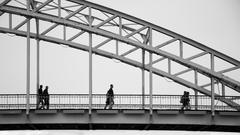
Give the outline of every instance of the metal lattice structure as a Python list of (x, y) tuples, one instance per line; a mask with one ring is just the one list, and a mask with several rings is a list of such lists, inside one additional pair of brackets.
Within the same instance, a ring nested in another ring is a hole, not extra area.
[[(240, 69), (240, 62), (237, 60), (193, 40), (171, 31), (148, 22), (112, 9), (83, 0), (27, 0), (23, 1), (15, 0), (5, 0), (0, 5), (0, 16), (6, 16), (9, 20), (8, 26), (0, 26), (0, 32), (13, 34), (27, 38), (28, 51), (28, 55), (30, 51), (30, 38), (36, 39), (38, 48), (41, 40), (58, 44), (62, 44), (74, 48), (89, 52), (89, 74), (90, 78), (89, 83), (90, 109), (91, 111), (92, 81), (92, 54), (95, 54), (120, 61), (138, 68), (142, 69), (143, 95), (145, 87), (144, 85), (145, 79), (144, 71), (148, 71), (150, 76), (150, 111), (152, 108), (152, 74), (154, 74), (168, 78), (180, 84), (195, 90), (195, 95), (199, 92), (212, 98), (212, 110), (214, 110), (214, 102), (215, 96), (225, 96), (225, 86), (240, 93), (240, 82), (230, 76), (226, 76), (227, 73)], [(231, 66), (220, 70), (216, 70), (216, 60), (218, 59)], [(220, 100), (233, 108), (239, 105), (230, 99), (221, 98)], [(208, 57), (209, 66), (205, 66), (195, 60), (202, 57)], [(214, 85), (221, 82), (222, 95), (214, 93)], [(203, 85), (198, 85), (199, 76), (201, 75), (209, 79), (209, 82)], [(196, 49), (196, 53), (187, 56), (185, 51), (188, 47)], [(186, 79), (180, 75), (192, 72), (193, 80)], [(165, 70), (156, 65), (162, 61), (166, 61), (167, 65)], [(174, 71), (173, 63), (182, 67), (180, 71)], [(29, 83), (30, 73), (29, 68), (30, 58), (28, 57), (28, 70), (27, 77)], [(21, 21), (17, 20), (17, 24), (13, 26), (16, 15)], [(105, 48), (110, 42), (113, 49), (107, 49)], [(51, 31), (61, 31), (62, 36), (55, 32), (51, 33)], [(29, 96), (29, 84), (28, 82), (27, 87), (27, 92)], [(137, 57), (129, 57), (133, 54), (138, 54)], [(69, 36), (68, 31), (73, 31)], [(173, 48), (168, 51), (167, 47)], [(210, 86), (210, 90), (206, 88)]]

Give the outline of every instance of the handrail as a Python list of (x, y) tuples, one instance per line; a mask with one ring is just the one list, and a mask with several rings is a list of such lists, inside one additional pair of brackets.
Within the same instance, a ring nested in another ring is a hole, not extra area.
[[(50, 100), (50, 109), (87, 109), (89, 104), (89, 99), (88, 94), (49, 94)], [(115, 105), (114, 103), (113, 109), (143, 109), (142, 99), (143, 95), (139, 94), (115, 94), (114, 99)], [(153, 109), (161, 109), (176, 110), (180, 110), (182, 106), (180, 100), (182, 95), (153, 95)], [(26, 109), (26, 94), (0, 94), (0, 110), (7, 109)], [(196, 97), (195, 95), (190, 95), (190, 108), (188, 109), (195, 110), (211, 110), (211, 98), (207, 96), (203, 95), (199, 95)], [(240, 104), (240, 96), (215, 96), (215, 110), (232, 111), (237, 111), (236, 108), (240, 108), (240, 106), (233, 108), (222, 102), (221, 99), (227, 99)], [(93, 109), (103, 109), (105, 105), (106, 99), (106, 94), (92, 94), (92, 105)], [(36, 109), (37, 99), (37, 94), (30, 94), (30, 109)], [(144, 95), (145, 102), (144, 107), (145, 109), (149, 109), (149, 101), (150, 95)], [(197, 98), (197, 104), (195, 99), (195, 98)]]

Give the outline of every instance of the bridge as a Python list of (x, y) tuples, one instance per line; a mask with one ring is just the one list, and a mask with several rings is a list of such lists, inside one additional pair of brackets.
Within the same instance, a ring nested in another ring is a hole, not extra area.
[[(2, 129), (13, 129), (26, 128), (30, 129), (53, 128), (64, 128), (103, 129), (107, 128), (114, 129), (177, 129), (200, 130), (208, 130), (239, 131), (240, 119), (239, 95), (229, 96), (226, 93), (230, 91), (240, 92), (240, 82), (234, 76), (227, 74), (239, 70), (240, 62), (233, 58), (186, 37), (146, 21), (118, 11), (97, 4), (82, 0), (27, 0), (23, 2), (15, 0), (4, 0), (0, 5), (0, 17), (8, 20), (7, 25), (0, 26), (0, 33), (11, 34), (22, 37), (26, 37), (27, 43), (26, 56), (26, 94), (0, 94), (0, 123)], [(50, 109), (45, 110), (40, 110), (36, 109), (37, 94), (30, 94), (30, 48), (32, 40), (36, 40), (37, 52), (37, 88), (39, 87), (40, 81), (39, 65), (40, 41), (44, 41), (84, 51), (89, 53), (89, 92), (86, 94), (54, 94), (50, 95)], [(112, 110), (104, 110), (105, 99), (105, 95), (93, 93), (93, 88), (92, 55), (95, 54), (107, 58), (113, 59), (137, 68), (141, 70), (142, 90), (142, 94), (120, 94), (115, 96), (115, 103)], [(181, 110), (181, 106), (180, 102), (181, 95), (157, 95), (153, 94), (153, 74), (163, 77), (193, 90), (195, 94), (190, 96), (191, 106), (191, 110)], [(145, 93), (146, 88), (145, 84), (146, 80), (145, 72), (149, 72), (149, 94)], [(216, 68), (217, 60), (227, 64), (228, 66), (220, 69)], [(202, 57), (207, 57), (206, 62), (210, 65), (204, 65), (195, 60)], [(197, 53), (187, 56), (186, 53), (188, 47), (195, 49)], [(112, 47), (115, 48), (110, 50), (104, 48), (109, 42), (113, 43)], [(72, 36), (66, 36), (69, 29), (76, 31)], [(157, 65), (163, 61), (166, 61), (166, 68)], [(189, 73), (192, 75), (191, 79), (181, 76)], [(61, 34), (50, 32), (60, 28)], [(173, 47), (175, 51), (168, 50), (164, 47)], [(129, 57), (133, 53), (138, 53), (137, 57)], [(47, 27), (41, 28), (45, 23), (51, 23)], [(204, 84), (200, 84), (201, 78), (205, 78)], [(177, 71), (175, 65), (182, 66)], [(20, 22), (16, 17), (23, 18)], [(216, 92), (216, 86), (218, 90), (222, 92)], [(98, 43), (93, 42), (97, 39)]]

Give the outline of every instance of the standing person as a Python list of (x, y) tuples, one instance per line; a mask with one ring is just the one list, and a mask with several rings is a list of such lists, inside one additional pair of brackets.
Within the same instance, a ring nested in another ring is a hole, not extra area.
[(109, 105), (109, 110), (110, 108), (111, 110), (114, 103), (114, 99), (113, 101), (114, 96), (113, 87), (113, 83), (112, 85), (111, 83), (110, 88), (107, 93), (106, 96), (106, 104), (104, 108), (105, 110)]
[[(48, 87), (47, 85), (43, 92), (44, 104), (44, 109), (50, 109), (49, 108), (49, 98)], [(47, 108), (45, 108), (45, 107), (46, 107)]]
[[(44, 104), (43, 101), (43, 95), (42, 97), (43, 92), (42, 87), (43, 87), (41, 84), (38, 90), (37, 97), (37, 109), (42, 109)], [(40, 105), (41, 103), (41, 107)]]

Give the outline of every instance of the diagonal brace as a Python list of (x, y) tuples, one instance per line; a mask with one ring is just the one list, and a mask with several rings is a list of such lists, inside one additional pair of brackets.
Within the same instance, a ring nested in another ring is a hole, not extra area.
[(178, 40), (178, 38), (174, 38), (170, 40), (163, 43), (154, 47), (157, 49), (158, 49), (172, 43)]
[[(5, 5), (11, 1), (12, 0), (7, 0), (3, 1), (0, 5), (0, 7), (4, 5)], [(0, 11), (0, 16), (5, 12)]]
[[(115, 16), (110, 17), (104, 21), (99, 24), (93, 27), (98, 28), (110, 21), (116, 18), (117, 16), (118, 15), (113, 15)], [(75, 39), (84, 33), (86, 32), (84, 31), (82, 31), (78, 33), (72, 37), (67, 40), (70, 41), (71, 41)]]
[[(49, 0), (45, 2), (41, 5), (35, 9), (34, 8), (33, 12), (37, 12), (47, 5), (48, 4), (54, 0)], [(24, 21), (17, 25), (14, 29), (17, 30), (18, 29), (30, 20), (31, 19), (25, 19)]]
[[(64, 18), (65, 19), (69, 19), (70, 18), (79, 12), (83, 10), (88, 6), (84, 5), (83, 6), (73, 12)], [(41, 35), (45, 35), (46, 34), (53, 29), (59, 25), (60, 24), (55, 24), (53, 25), (49, 28), (43, 32), (42, 31)]]

